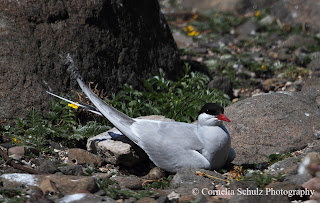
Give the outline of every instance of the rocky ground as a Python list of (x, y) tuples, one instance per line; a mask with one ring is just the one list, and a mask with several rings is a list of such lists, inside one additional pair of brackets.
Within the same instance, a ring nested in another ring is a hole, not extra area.
[[(86, 149), (75, 148), (69, 149), (65, 148), (58, 143), (51, 143), (56, 155), (51, 157), (32, 147), (16, 146), (1, 144), (1, 200), (8, 202), (180, 202), (308, 202), (319, 200), (320, 194), (309, 194), (314, 190), (320, 192), (319, 172), (320, 168), (320, 86), (319, 82), (320, 72), (320, 38), (319, 33), (304, 26), (285, 23), (266, 9), (257, 9), (240, 14), (227, 14), (216, 12), (193, 12), (166, 6), (164, 1), (163, 9), (181, 53), (181, 59), (190, 64), (194, 70), (202, 71), (212, 78), (209, 87), (221, 89), (232, 98), (233, 103), (225, 109), (225, 114), (233, 121), (226, 126), (232, 137), (232, 144), (237, 154), (232, 166), (227, 166), (221, 171), (211, 171), (196, 169), (186, 169), (174, 174), (169, 174), (157, 168), (149, 161), (146, 155), (129, 141), (120, 136), (115, 140), (110, 138), (110, 133), (104, 133), (89, 139)], [(114, 128), (111, 133), (120, 134)], [(157, 116), (151, 119), (166, 119)]]

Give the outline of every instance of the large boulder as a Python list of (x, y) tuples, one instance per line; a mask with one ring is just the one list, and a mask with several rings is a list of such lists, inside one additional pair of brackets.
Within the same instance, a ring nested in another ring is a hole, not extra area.
[(225, 108), (225, 113), (233, 122), (225, 124), (232, 138), (232, 145), (236, 152), (236, 158), (232, 163), (239, 164), (249, 163), (253, 164), (268, 161), (268, 155), (278, 153), (283, 154), (304, 148), (310, 143), (316, 139), (315, 135), (320, 129), (320, 114), (319, 105), (315, 99), (320, 95), (320, 91), (307, 91), (298, 93), (290, 92), (281, 92), (265, 94), (245, 99)]
[(146, 78), (161, 68), (172, 74), (180, 65), (180, 61), (175, 43), (168, 26), (156, 0), (123, 1), (110, 0), (83, 1), (73, 0), (32, 0), (12, 1), (0, 0), (0, 120), (22, 115), (27, 108), (34, 106), (41, 108), (49, 106), (48, 97), (44, 90), (52, 90), (56, 92), (70, 92), (70, 88), (78, 88), (67, 72), (63, 58), (69, 53), (73, 58), (85, 81), (93, 81), (99, 84), (99, 89), (103, 89), (110, 94), (118, 89), (122, 84), (127, 83), (138, 86), (140, 77)]

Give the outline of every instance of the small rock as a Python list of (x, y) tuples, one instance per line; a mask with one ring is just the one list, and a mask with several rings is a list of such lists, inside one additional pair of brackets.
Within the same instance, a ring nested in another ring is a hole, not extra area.
[(285, 86), (286, 82), (286, 80), (285, 79), (272, 78), (265, 80), (262, 84), (263, 91), (264, 90), (268, 92), (269, 91), (274, 91), (281, 90), (281, 88)]
[(178, 48), (182, 49), (180, 48), (186, 48), (193, 44), (193, 42), (191, 38), (186, 36), (185, 35), (180, 33), (181, 32), (173, 32), (172, 34), (175, 41), (178, 47)]
[(299, 35), (293, 35), (291, 36), (281, 44), (282, 47), (291, 48), (298, 48), (303, 46), (308, 47), (306, 46), (311, 46), (317, 44), (317, 41), (312, 38), (306, 38)]
[(158, 167), (154, 167), (154, 169), (153, 167), (147, 175), (147, 178), (150, 180), (157, 180), (164, 177), (165, 175), (164, 169), (163, 171), (162, 169)]
[(170, 201), (178, 200), (179, 199), (181, 195), (173, 191), (173, 192), (170, 193), (167, 197), (169, 200)]
[(77, 194), (73, 194), (67, 195), (57, 201), (57, 202), (66, 203), (64, 202), (73, 203), (89, 203), (87, 202), (94, 203), (98, 203), (102, 202), (111, 203), (115, 203), (117, 202), (113, 200), (109, 197), (103, 197), (91, 194), (83, 193), (75, 193)]
[(295, 157), (290, 157), (283, 160), (277, 162), (273, 164), (269, 167), (272, 171), (269, 173), (276, 175), (277, 175), (281, 173), (290, 174), (294, 173), (297, 169), (298, 163), (298, 159)]
[(116, 177), (112, 177), (109, 179), (117, 181), (121, 188), (126, 188), (134, 190), (138, 190), (142, 188), (142, 179), (138, 177), (134, 176), (114, 176)]
[(230, 77), (226, 76), (215, 76), (213, 80), (209, 82), (208, 87), (210, 89), (217, 89), (221, 90), (227, 94), (231, 97), (233, 96), (232, 84), (231, 83)]
[(292, 56), (288, 49), (286, 48), (282, 48), (278, 51), (278, 55), (277, 55), (279, 60), (282, 61), (289, 61), (292, 57)]
[(160, 196), (157, 200), (158, 203), (167, 203), (168, 201), (168, 200), (167, 196)]
[(67, 166), (59, 167), (59, 170), (65, 175), (73, 175), (77, 176), (82, 175), (84, 174), (83, 169), (83, 167), (79, 165), (69, 165)]
[[(87, 150), (97, 154), (104, 157), (106, 161), (114, 165), (123, 165), (129, 167), (131, 167), (140, 163), (149, 161), (148, 157), (144, 151), (138, 146), (125, 136), (118, 130), (114, 127), (113, 129), (95, 136), (88, 139), (87, 146)], [(163, 116), (153, 115), (148, 116), (140, 117), (138, 119), (145, 119), (165, 121), (174, 121), (174, 120), (166, 118)]]
[[(77, 176), (55, 175), (57, 174), (51, 175), (42, 175), (20, 174), (14, 173), (16, 174), (4, 174), (0, 176), (0, 180), (2, 183), (4, 188), (19, 188), (24, 187), (35, 186), (40, 187), (41, 184), (48, 189), (43, 192), (55, 190), (53, 191), (58, 191), (63, 194), (68, 194), (75, 193), (79, 191), (83, 191), (94, 192), (97, 190), (97, 186), (93, 177), (83, 176)], [(52, 186), (51, 190), (47, 188), (49, 188), (50, 184)]]
[[(83, 176), (76, 176), (56, 175), (51, 175), (47, 176), (41, 176), (38, 178), (43, 180), (39, 183), (41, 187), (41, 184), (49, 186), (51, 185), (53, 188), (63, 194), (70, 194), (82, 191), (87, 191), (92, 193), (96, 191), (97, 191), (97, 186), (93, 177)], [(46, 183), (48, 184), (43, 184)]]
[(91, 153), (85, 150), (76, 148), (72, 148), (74, 149), (69, 149), (68, 154), (69, 160), (74, 161), (76, 161), (77, 164), (83, 165), (87, 165), (95, 167), (99, 167), (103, 165), (104, 160), (103, 158), (97, 155)]
[(57, 190), (57, 187), (56, 187), (54, 182), (49, 179), (44, 179), (40, 184), (39, 188), (41, 189), (44, 194), (48, 194), (53, 195), (51, 194), (56, 194), (60, 191)]
[(318, 73), (316, 72), (320, 71), (320, 58), (313, 60), (307, 65), (307, 67), (308, 69), (313, 71), (313, 73)]
[[(106, 162), (110, 163), (114, 165), (122, 165), (126, 166), (131, 167), (141, 162), (144, 159), (142, 158), (147, 156), (137, 145), (127, 138), (120, 133), (116, 133), (109, 131), (109, 132), (98, 135), (94, 137), (88, 138), (87, 150), (95, 152), (100, 156), (105, 157)], [(113, 136), (117, 136), (118, 138), (123, 140), (115, 141), (108, 133), (112, 133)], [(142, 153), (138, 154), (134, 149), (139, 149), (137, 150)]]
[(40, 171), (43, 173), (52, 174), (60, 171), (56, 165), (57, 164), (53, 162), (55, 161), (47, 160), (42, 160), (40, 163), (40, 165), (38, 169)]
[(8, 173), (0, 176), (0, 180), (4, 188), (15, 188), (33, 186), (39, 186), (39, 176), (30, 174), (20, 173)]
[(264, 25), (268, 25), (272, 24), (275, 18), (273, 16), (269, 15), (265, 16), (262, 20), (261, 18), (260, 22), (263, 26)]
[(49, 199), (45, 196), (40, 188), (35, 186), (29, 186), (27, 192), (30, 196), (30, 197), (27, 202), (30, 203), (34, 202), (49, 203), (54, 203), (54, 201), (50, 199)]
[(253, 35), (255, 34), (258, 27), (258, 26), (254, 21), (250, 20), (248, 20), (248, 21), (241, 25), (237, 27), (235, 32), (237, 32), (235, 33), (241, 36), (239, 37), (246, 37), (248, 35)]
[(312, 178), (312, 176), (308, 173), (303, 174), (293, 173), (294, 174), (289, 174), (289, 175), (285, 177), (284, 182), (289, 182), (294, 183), (298, 185), (302, 185), (305, 182)]
[(39, 156), (39, 152), (36, 148), (28, 146), (17, 146), (9, 148), (8, 153), (9, 156), (12, 155), (24, 156), (26, 152), (25, 149), (27, 149), (27, 152), (30, 153), (34, 154), (35, 156)]
[[(211, 186), (212, 188), (212, 181), (214, 181), (218, 184), (219, 183), (224, 184), (225, 182), (220, 179), (224, 180), (225, 178), (220, 174), (216, 172), (207, 170), (200, 169), (196, 169), (188, 168), (189, 169), (185, 169), (179, 170), (173, 178), (171, 182), (172, 187), (175, 188), (181, 187), (185, 187), (188, 185), (195, 185), (200, 184), (205, 185), (210, 188)], [(206, 177), (205, 174), (216, 177), (219, 179), (215, 179), (211, 180), (211, 179)], [(202, 174), (197, 175), (197, 170), (201, 173), (206, 173), (201, 175)]]
[(304, 188), (308, 188), (306, 189), (312, 190), (319, 189), (320, 185), (320, 178), (316, 177), (315, 177), (313, 178), (312, 178), (306, 182), (302, 184), (303, 189)]
[(148, 197), (145, 197), (141, 198), (141, 199), (136, 202), (138, 203), (158, 203), (158, 201), (152, 198)]
[(311, 152), (307, 154), (302, 160), (302, 161), (307, 158), (310, 158), (310, 163), (314, 163), (318, 165), (320, 165), (320, 154), (316, 152)]

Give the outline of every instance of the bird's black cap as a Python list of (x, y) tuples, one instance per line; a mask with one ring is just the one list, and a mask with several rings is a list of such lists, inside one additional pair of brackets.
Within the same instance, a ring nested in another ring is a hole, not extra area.
[(213, 103), (206, 103), (201, 109), (199, 113), (199, 114), (204, 113), (216, 116), (220, 116), (219, 115), (224, 113), (224, 111), (223, 106), (222, 108), (219, 104)]

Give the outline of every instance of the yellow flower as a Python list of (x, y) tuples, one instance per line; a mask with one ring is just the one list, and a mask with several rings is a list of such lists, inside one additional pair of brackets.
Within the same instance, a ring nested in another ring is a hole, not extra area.
[(261, 13), (261, 11), (259, 10), (254, 13), (254, 14), (256, 17), (260, 15)]
[(198, 18), (198, 15), (196, 13), (193, 17), (194, 20)]
[(267, 70), (267, 67), (265, 65), (261, 65), (261, 69), (266, 70)]
[(189, 36), (198, 36), (199, 34), (199, 32), (195, 31), (193, 31), (186, 34)]
[[(78, 109), (80, 107), (76, 105), (71, 103), (68, 103), (68, 107), (75, 108), (73, 109)], [(77, 101), (77, 103), (78, 103), (78, 102)]]
[(190, 32), (194, 31), (194, 27), (190, 25), (189, 25), (183, 29), (185, 32)]
[(16, 139), (16, 138), (12, 138), (13, 141), (17, 143), (19, 143), (21, 142)]

